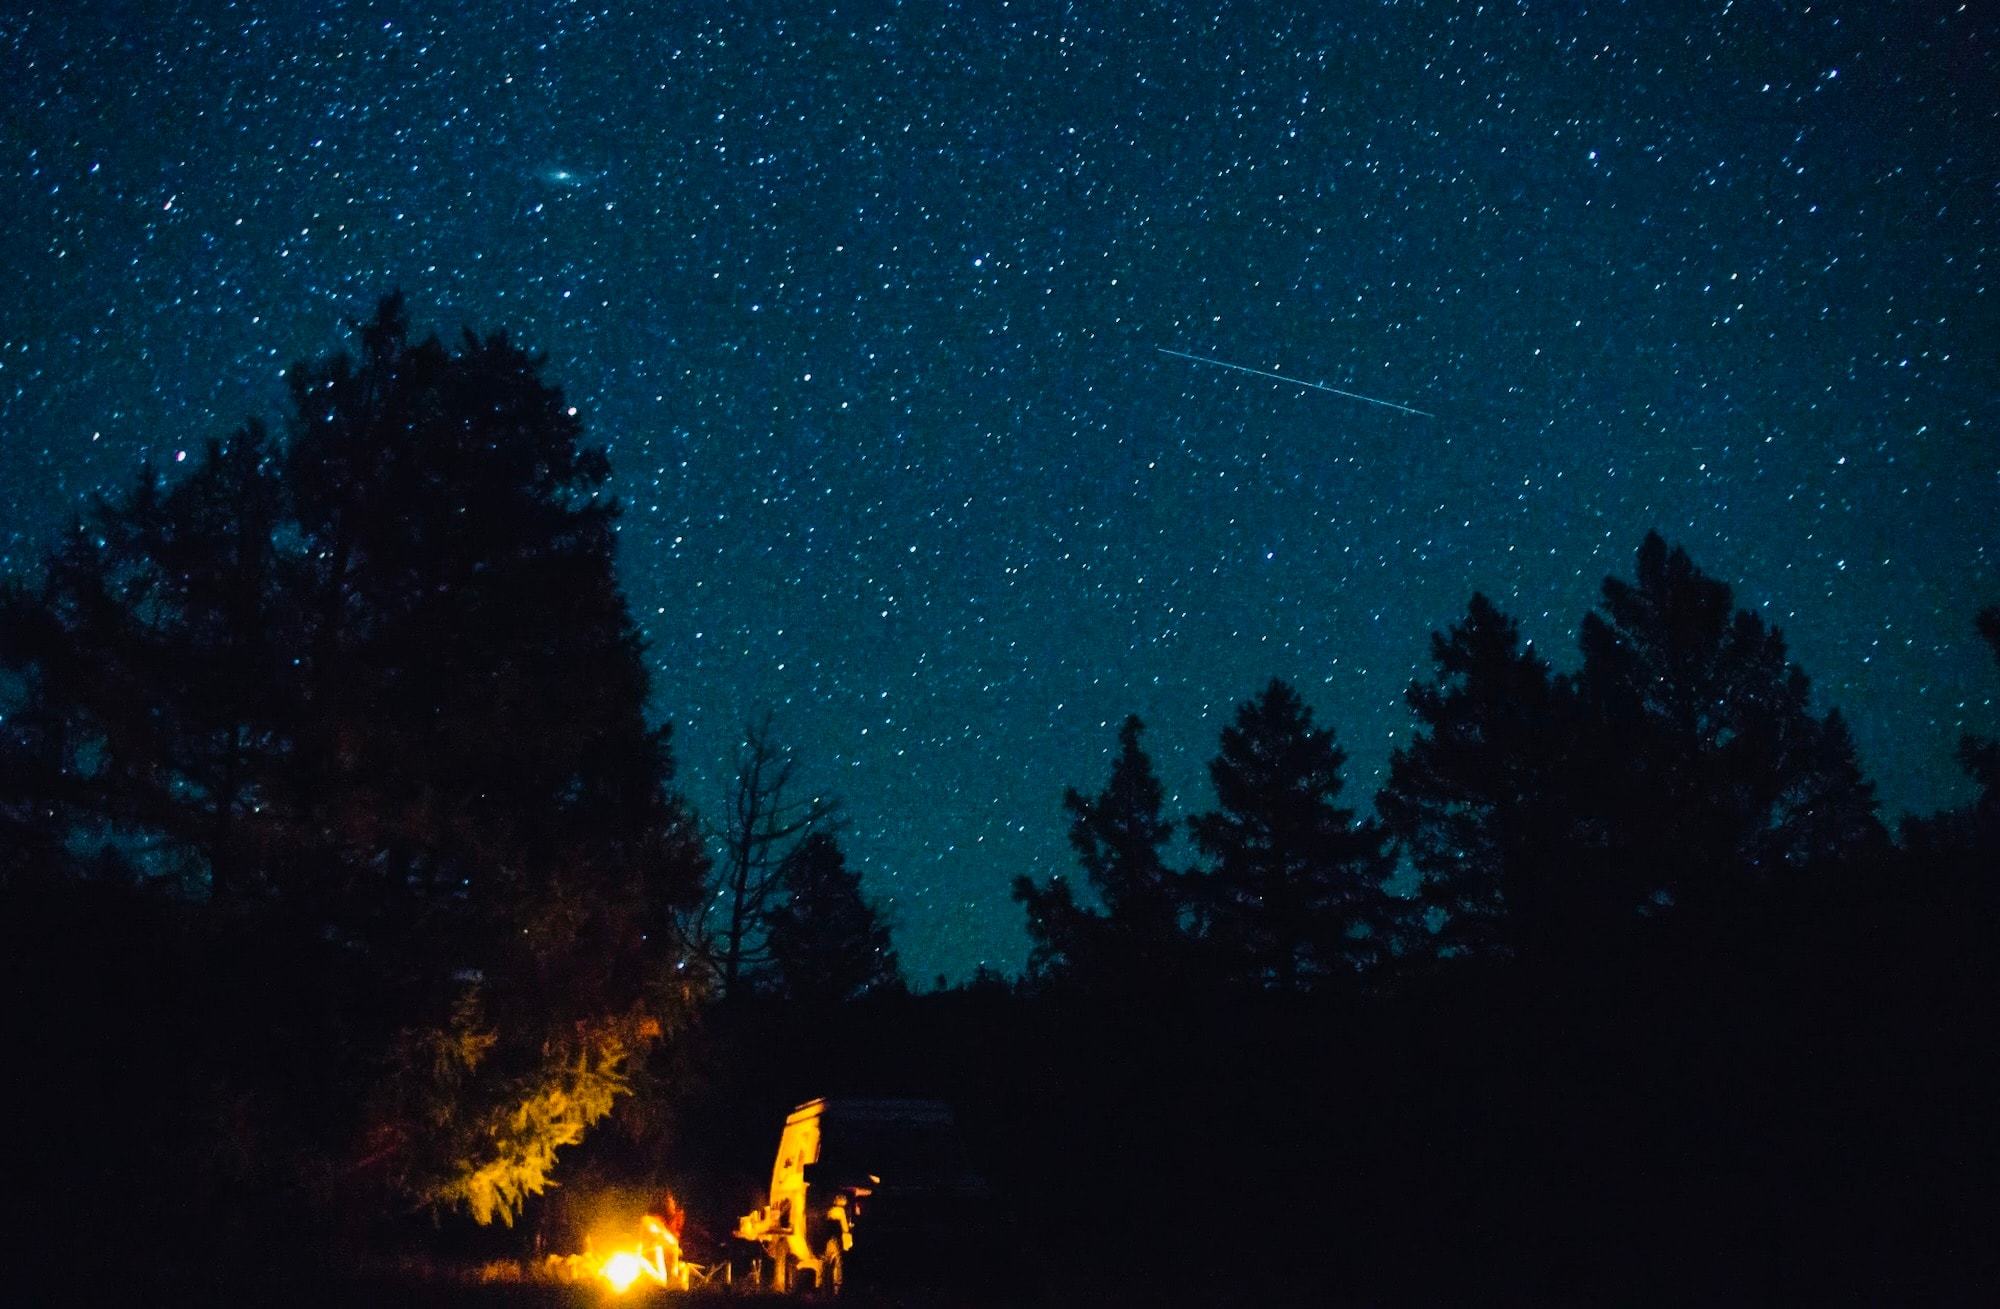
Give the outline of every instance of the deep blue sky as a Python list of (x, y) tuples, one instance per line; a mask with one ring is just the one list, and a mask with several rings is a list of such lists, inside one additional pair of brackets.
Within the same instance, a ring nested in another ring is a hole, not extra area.
[[(1294, 681), (1352, 752), (1350, 795), (1363, 802), (1406, 720), (1400, 692), (1425, 667), (1426, 636), (1486, 589), (1564, 666), (1579, 616), (1655, 527), (1785, 630), (1821, 701), (1848, 713), (1889, 817), (1963, 796), (1949, 752), (1962, 729), (1994, 727), (2000, 683), (1970, 625), (2000, 594), (2000, 42), (1984, 5), (1753, 0), (1262, 5), (418, 3), (16, 3), (0, 15), (0, 551), (20, 566), (83, 495), (278, 404), (280, 368), (329, 349), (396, 286), (426, 328), (505, 327), (538, 349), (612, 455), (625, 505), (621, 566), (653, 645), (658, 712), (676, 722), (688, 792), (708, 804), (737, 727), (769, 706), (814, 783), (846, 797), (851, 853), (893, 912), (912, 975), (1018, 966), (1024, 946), (1008, 880), (1067, 869), (1059, 791), (1100, 784), (1120, 717), (1143, 714), (1178, 811), (1208, 804), (1202, 765), (1233, 706), (1275, 673)], [(1425, 409), (1428, 419), (1161, 355), (1164, 346)]]

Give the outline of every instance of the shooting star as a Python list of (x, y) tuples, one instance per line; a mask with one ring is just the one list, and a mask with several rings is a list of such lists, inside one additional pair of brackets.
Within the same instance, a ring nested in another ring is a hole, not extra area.
[(1313, 389), (1418, 416), (1436, 418), (1435, 414), (1397, 403), (1372, 397), (1322, 384), (1284, 376), (1277, 373), (1161, 347), (1156, 347), (1159, 353), (1195, 362), (1241, 372), (1309, 389)]

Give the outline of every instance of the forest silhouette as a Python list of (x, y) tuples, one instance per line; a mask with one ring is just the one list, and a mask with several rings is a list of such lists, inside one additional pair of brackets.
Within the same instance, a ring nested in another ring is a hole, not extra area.
[[(704, 822), (677, 791), (669, 731), (649, 723), (648, 661), (616, 577), (609, 463), (535, 359), (501, 336), (414, 340), (393, 296), (340, 355), (293, 368), (283, 433), (250, 422), (169, 477), (151, 468), (98, 504), (0, 594), (0, 917), (19, 1100), (16, 1173), (32, 1198), (29, 1247), (100, 1251), (100, 1273), (172, 1285), (379, 1273), (397, 1251), (468, 1262), (569, 1240), (593, 1190), (671, 1184), (690, 1199), (697, 1256), (729, 1258), (728, 1222), (752, 1207), (784, 1111), (819, 1094), (937, 1095), (951, 1102), (1005, 1210), (993, 1266), (956, 1270), (985, 1296), (1048, 1303), (1138, 1297), (1208, 1303), (1955, 1298), (1994, 1290), (2000, 993), (2000, 740), (1969, 735), (1959, 757), (1978, 794), (1967, 806), (1887, 828), (1839, 712), (1817, 706), (1781, 635), (1656, 533), (1579, 621), (1575, 671), (1561, 673), (1484, 594), (1431, 643), (1432, 675), (1408, 688), (1413, 727), (1371, 803), (1347, 792), (1337, 730), (1279, 679), (1244, 699), (1216, 742), (1210, 809), (1171, 815), (1133, 716), (1098, 791), (1051, 789), (1048, 822), (1067, 821), (1077, 875), (1012, 883), (1032, 945), (1026, 973), (915, 993), (901, 979), (887, 919), (845, 863), (837, 801), (802, 794), (768, 719), (747, 729), (725, 811)], [(1976, 625), (2000, 661), (2000, 606)]]

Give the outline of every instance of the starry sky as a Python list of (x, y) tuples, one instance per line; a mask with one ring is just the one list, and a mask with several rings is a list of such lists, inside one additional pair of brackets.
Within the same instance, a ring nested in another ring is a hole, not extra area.
[[(1343, 0), (1342, 4), (564, 2), (560, 0), (10, 0), (0, 26), (0, 556), (22, 568), (84, 496), (280, 404), (283, 367), (338, 347), (384, 292), (402, 287), (420, 329), (505, 328), (537, 350), (614, 460), (622, 568), (693, 800), (712, 808), (738, 730), (769, 708), (810, 785), (844, 797), (851, 857), (891, 912), (913, 978), (1019, 966), (1026, 949), (1009, 879), (1070, 869), (1059, 793), (1101, 785), (1122, 715), (1139, 712), (1177, 813), (1208, 806), (1203, 765), (1233, 707), (1275, 674), (1291, 680), (1351, 751), (1349, 795), (1363, 804), (1408, 720), (1401, 691), (1427, 669), (1427, 637), (1485, 589), (1565, 668), (1579, 617), (1655, 527), (1785, 631), (1822, 704), (1847, 713), (1889, 816), (1962, 800), (1953, 743), (2000, 720), (2000, 682), (1970, 624), (2000, 593), (2000, 40), (1988, 6), (1884, 0)], [(1419, 409), (1428, 417), (1163, 353), (1193, 354)]]

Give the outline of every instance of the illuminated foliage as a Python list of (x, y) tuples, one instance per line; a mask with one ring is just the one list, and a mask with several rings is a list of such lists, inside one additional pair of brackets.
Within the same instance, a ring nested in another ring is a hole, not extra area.
[(647, 1043), (648, 1021), (642, 1014), (607, 1015), (552, 1034), (548, 1045), (524, 1071), (509, 1072), (493, 1057), (502, 1035), (488, 1019), (481, 983), (465, 983), (446, 1021), (438, 1026), (404, 1029), (396, 1040), (392, 1071), (378, 1091), (371, 1133), (375, 1166), (394, 1169), (397, 1188), (429, 1207), (462, 1209), (482, 1224), (514, 1222), (526, 1201), (549, 1187), (560, 1149), (580, 1143), (587, 1129), (610, 1114), (618, 1097), (632, 1091), (628, 1071), (633, 1055)]
[(580, 1050), (555, 1052), (536, 1083), (520, 1088), (517, 1099), (489, 1110), (480, 1122), (478, 1135), (490, 1148), (469, 1150), (457, 1160), (457, 1173), (432, 1196), (439, 1203), (462, 1206), (481, 1224), (491, 1223), (496, 1217), (510, 1225), (528, 1196), (541, 1193), (549, 1183), (559, 1149), (581, 1142), (586, 1129), (610, 1114), (616, 1097), (630, 1091), (622, 1069), (628, 1050), (614, 1026), (590, 1034)]

